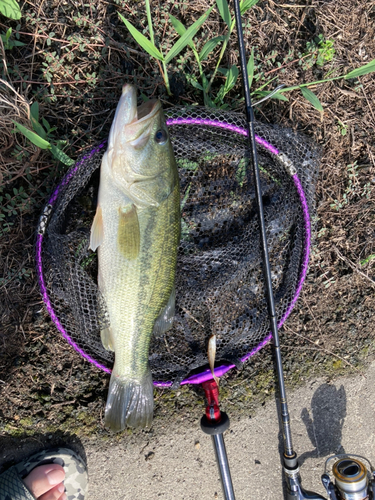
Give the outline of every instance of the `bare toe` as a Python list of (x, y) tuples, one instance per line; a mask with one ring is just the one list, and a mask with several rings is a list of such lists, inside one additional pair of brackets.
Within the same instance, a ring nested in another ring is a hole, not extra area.
[(30, 472), (23, 480), (25, 484), (37, 499), (44, 500), (59, 500), (64, 491), (62, 483), (65, 477), (65, 472), (62, 466), (55, 464), (49, 464), (37, 467)]
[(60, 483), (60, 484), (54, 487), (50, 490), (38, 498), (38, 500), (66, 500), (67, 498), (66, 494), (64, 492), (65, 489), (63, 483)]

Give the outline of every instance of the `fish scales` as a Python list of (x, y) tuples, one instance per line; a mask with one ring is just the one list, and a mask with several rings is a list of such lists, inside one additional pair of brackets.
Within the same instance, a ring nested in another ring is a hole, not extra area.
[[(106, 300), (112, 328), (116, 330), (116, 336), (114, 350), (116, 354), (116, 364), (125, 366), (125, 373), (131, 373), (135, 370), (147, 367), (149, 342), (151, 337), (146, 337), (142, 332), (148, 332), (153, 330), (155, 319), (167, 301), (174, 283), (174, 267), (170, 265), (176, 259), (174, 249), (178, 243), (180, 218), (178, 213), (173, 209), (179, 196), (178, 185), (160, 207), (140, 210), (138, 217), (140, 229), (140, 236), (141, 244), (139, 257), (133, 261), (129, 261), (120, 253), (116, 239), (110, 239), (99, 248), (99, 257), (101, 261), (107, 262), (111, 269), (108, 278), (104, 281), (102, 290)], [(118, 225), (118, 219), (112, 216), (113, 231)], [(103, 222), (106, 226), (106, 214), (103, 212)], [(169, 226), (168, 234), (164, 229)]]
[[(110, 267), (110, 271), (102, 286), (102, 292), (106, 301), (112, 329), (116, 331), (114, 350), (116, 354), (116, 365), (124, 366), (124, 374), (147, 368), (150, 337), (142, 333), (152, 332), (155, 320), (161, 309), (167, 302), (174, 284), (175, 264), (176, 259), (175, 250), (179, 240), (180, 216), (174, 208), (179, 199), (179, 190), (177, 184), (172, 193), (157, 209), (153, 207), (140, 210), (138, 215), (141, 245), (138, 259), (130, 261), (124, 257), (119, 249), (118, 241), (114, 238), (110, 238), (99, 247), (99, 259)], [(105, 227), (109, 226), (109, 231), (114, 232), (119, 224), (119, 218), (115, 217), (116, 213), (113, 209), (108, 215), (103, 211), (103, 223)], [(169, 232), (165, 231), (165, 227), (169, 227)], [(107, 271), (102, 269), (103, 274)]]

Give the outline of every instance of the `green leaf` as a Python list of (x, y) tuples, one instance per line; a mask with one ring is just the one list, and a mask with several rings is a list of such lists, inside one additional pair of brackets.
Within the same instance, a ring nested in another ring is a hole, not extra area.
[(227, 0), (216, 0), (216, 3), (218, 7), (220, 15), (229, 28), (227, 29), (230, 29), (232, 21)]
[(229, 71), (229, 69), (227, 68), (220, 68), (219, 66), (218, 71), (218, 72), (222, 73), (224, 76), (228, 76), (227, 75)]
[(360, 261), (360, 265), (363, 266), (370, 262), (371, 260), (375, 259), (375, 254), (373, 254), (369, 255), (366, 259)]
[(254, 48), (252, 47), (250, 58), (247, 65), (247, 72), (249, 83), (249, 88), (251, 88), (252, 83), (254, 75)]
[(161, 61), (164, 60), (163, 56), (160, 51), (156, 48), (154, 44), (149, 40), (141, 33), (128, 21), (119, 13), (118, 13), (121, 19), (124, 23), (131, 34), (137, 43), (153, 57)]
[(241, 16), (255, 5), (257, 4), (258, 0), (242, 0), (240, 3), (240, 8)]
[(192, 82), (190, 82), (193, 87), (198, 89), (202, 91), (204, 91), (204, 88), (197, 82), (193, 80), (190, 81)]
[(210, 52), (212, 52), (215, 48), (220, 42), (224, 41), (225, 37), (225, 36), (220, 35), (220, 36), (215, 37), (208, 41), (204, 46), (201, 51), (199, 55), (199, 61), (201, 62), (206, 59)]
[(306, 87), (303, 87), (300, 89), (303, 95), (318, 111), (322, 112), (324, 111), (322, 106), (318, 98), (311, 90)]
[(169, 18), (171, 23), (175, 29), (177, 33), (181, 36), (186, 32), (186, 29), (184, 25), (176, 18), (171, 14), (169, 14)]
[(183, 199), (181, 203), (181, 210), (183, 209), (184, 205), (185, 205), (188, 198), (191, 186), (191, 185), (190, 183), (186, 191)]
[(227, 93), (232, 89), (236, 82), (238, 77), (239, 72), (237, 67), (236, 65), (232, 65), (227, 74), (227, 77), (224, 88), (225, 93)]
[(13, 121), (19, 131), (29, 140), (33, 143), (33, 144), (42, 149), (49, 149), (51, 148), (51, 144), (47, 141), (45, 140), (34, 132), (31, 131), (22, 125), (14, 121)]
[(148, 24), (151, 42), (154, 46), (154, 36), (152, 22), (151, 13), (150, 4), (149, 0), (146, 0), (146, 8)]
[(44, 139), (48, 138), (47, 137), (47, 135), (44, 129), (41, 124), (37, 121), (35, 119), (32, 115), (31, 118), (31, 122), (33, 130), (41, 137)]
[[(184, 25), (177, 19), (173, 16), (174, 15), (169, 14), (169, 17), (172, 24), (178, 34), (179, 34), (181, 38), (186, 32), (187, 31)], [(187, 44), (191, 47), (194, 48), (194, 44), (192, 41)]]
[(64, 164), (68, 166), (74, 164), (74, 160), (72, 159), (68, 156), (60, 149), (54, 145), (52, 143), (51, 146), (51, 151), (54, 157), (60, 161)]
[(61, 149), (61, 147), (65, 146), (67, 144), (67, 140), (60, 140), (62, 139), (56, 141), (56, 143), (57, 147)]
[[(5, 41), (8, 41), (11, 36), (12, 32), (12, 28), (9, 28), (6, 33), (5, 36)], [(0, 1), (1, 3), (1, 0)]]
[(375, 59), (364, 65), (350, 72), (343, 77), (346, 79), (350, 79), (359, 77), (375, 71)]
[(188, 28), (184, 34), (176, 43), (171, 49), (168, 53), (165, 58), (165, 63), (167, 64), (183, 50), (196, 34), (200, 28), (206, 20), (214, 7), (212, 7), (204, 14), (192, 25)]
[(214, 103), (206, 92), (204, 92), (204, 102), (205, 106), (212, 108), (217, 108), (216, 104)]
[(18, 4), (15, 0), (0, 0), (0, 13), (4, 15), (4, 16), (14, 20), (19, 20), (21, 17), (21, 12), (20, 8)]
[(38, 102), (34, 102), (30, 107), (30, 113), (31, 123), (34, 130), (38, 135), (44, 139), (46, 139), (46, 135), (47, 135), (44, 129), (40, 124), (38, 121), (39, 119), (39, 106)]
[(43, 117), (42, 120), (42, 122), (48, 134), (50, 133), (51, 129), (51, 128), (47, 120)]

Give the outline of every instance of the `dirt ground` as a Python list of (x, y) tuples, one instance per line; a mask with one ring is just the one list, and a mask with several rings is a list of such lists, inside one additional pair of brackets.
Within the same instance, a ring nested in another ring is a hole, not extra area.
[[(183, 75), (198, 74), (190, 48), (170, 64), (174, 95), (170, 98), (166, 93), (157, 64), (137, 46), (117, 17), (116, 10), (120, 11), (139, 28), (147, 26), (144, 7), (137, 1), (121, 2), (92, 1), (87, 4), (55, 0), (22, 4), (22, 20), (15, 22), (0, 16), (0, 32), (13, 27), (14, 38), (26, 45), (10, 48), (0, 47), (3, 61), (0, 66), (4, 83), (0, 83), (2, 135), (0, 139), (0, 196), (0, 256), (0, 433), (11, 442), (27, 436), (42, 443), (57, 442), (70, 436), (108, 438), (102, 419), (109, 378), (78, 356), (58, 334), (44, 308), (37, 285), (34, 260), (35, 228), (46, 198), (66, 170), (65, 166), (55, 163), (50, 154), (31, 145), (20, 134), (14, 135), (12, 118), (28, 125), (27, 102), (39, 101), (41, 114), (56, 130), (54, 137), (69, 141), (65, 152), (75, 159), (82, 151), (106, 139), (123, 82), (134, 83), (147, 96), (159, 96), (165, 106), (190, 103), (203, 104), (202, 95)], [(316, 192), (317, 214), (316, 231), (308, 276), (298, 303), (281, 333), (286, 381), (289, 387), (304, 383), (311, 377), (324, 374), (329, 379), (341, 374), (355, 374), (374, 358), (375, 221), (374, 216), (375, 182), (375, 82), (373, 73), (353, 80), (337, 80), (312, 87), (325, 109), (321, 115), (297, 90), (288, 95), (289, 101), (268, 100), (256, 110), (257, 120), (291, 127), (311, 137), (323, 147), (323, 154)], [(266, 0), (260, 2), (245, 15), (245, 32), (248, 52), (254, 47), (256, 70), (260, 75), (258, 88), (266, 78), (277, 77), (268, 88), (281, 82), (290, 86), (343, 74), (375, 58), (375, 2), (363, 0), (306, 0), (282, 3)], [(267, 346), (239, 372), (233, 371), (222, 381), (221, 397), (224, 405), (238, 415), (265, 403), (275, 389), (271, 349)], [(166, 421), (182, 417), (194, 423), (205, 405), (200, 389), (185, 386), (177, 391), (157, 390), (155, 420)], [(188, 26), (207, 10), (209, 2), (197, 0), (190, 2), (151, 2), (155, 10), (155, 33), (162, 46), (170, 44), (172, 29), (164, 20), (167, 12), (171, 12)], [(322, 66), (317, 66), (305, 45), (320, 34), (334, 43), (335, 55)], [(215, 8), (204, 27), (204, 36), (218, 36), (226, 31)], [(233, 109), (242, 110), (240, 79), (224, 102)], [(233, 35), (221, 66), (238, 63), (236, 43)], [(204, 63), (208, 73), (213, 71), (218, 55), (219, 48)], [(19, 195), (20, 187), (27, 194), (23, 197)]]

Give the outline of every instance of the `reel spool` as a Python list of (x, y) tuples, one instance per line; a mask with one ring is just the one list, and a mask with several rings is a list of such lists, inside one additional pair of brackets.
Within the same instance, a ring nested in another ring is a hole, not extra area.
[[(322, 482), (331, 500), (375, 500), (375, 472), (372, 467), (370, 462), (366, 458), (355, 455), (335, 455), (327, 459), (325, 467), (325, 472), (322, 476)], [(338, 459), (332, 466), (331, 474), (333, 477), (333, 481), (327, 472), (327, 468), (330, 461)], [(369, 465), (369, 469), (365, 466), (361, 460), (365, 460)]]

